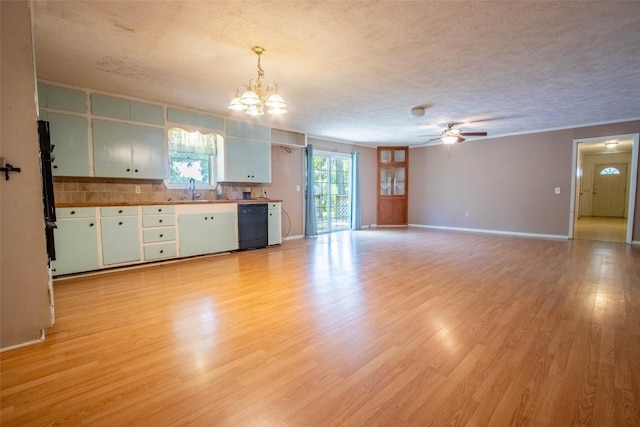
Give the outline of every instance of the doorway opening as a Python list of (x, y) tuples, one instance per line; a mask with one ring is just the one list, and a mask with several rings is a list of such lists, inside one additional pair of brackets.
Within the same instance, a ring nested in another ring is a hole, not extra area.
[(574, 155), (570, 226), (569, 238), (580, 239), (631, 243), (633, 230), (638, 158), (638, 134), (633, 134), (574, 140)]
[(317, 230), (317, 234), (351, 229), (351, 220), (353, 183), (351, 182), (352, 158), (349, 154), (331, 152), (314, 151), (313, 160), (314, 198)]

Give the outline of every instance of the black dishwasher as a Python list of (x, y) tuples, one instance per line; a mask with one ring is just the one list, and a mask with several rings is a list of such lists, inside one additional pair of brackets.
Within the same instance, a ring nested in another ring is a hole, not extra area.
[(263, 248), (268, 245), (268, 205), (265, 203), (258, 203), (254, 204), (238, 204), (238, 228), (239, 250)]

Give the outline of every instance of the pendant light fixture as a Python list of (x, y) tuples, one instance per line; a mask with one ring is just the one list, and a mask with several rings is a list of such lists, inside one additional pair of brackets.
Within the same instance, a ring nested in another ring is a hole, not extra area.
[(238, 86), (235, 96), (228, 107), (229, 109), (237, 111), (244, 111), (246, 115), (255, 116), (259, 116), (264, 114), (266, 107), (266, 112), (270, 114), (282, 114), (286, 113), (286, 105), (283, 99), (278, 93), (278, 85), (275, 83), (270, 83), (263, 89), (263, 83), (264, 71), (261, 66), (261, 56), (265, 51), (264, 47), (256, 46), (251, 49), (258, 57), (258, 76), (256, 80), (250, 79), (249, 84)]

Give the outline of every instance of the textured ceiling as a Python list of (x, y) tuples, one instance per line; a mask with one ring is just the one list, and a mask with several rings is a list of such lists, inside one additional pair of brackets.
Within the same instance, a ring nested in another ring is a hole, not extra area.
[[(33, 2), (37, 70), (38, 78), (227, 115), (232, 113), (226, 108), (238, 85), (256, 77), (256, 58), (249, 48), (257, 44), (267, 48), (262, 60), (266, 82), (277, 82), (290, 111), (283, 117), (260, 117), (261, 123), (306, 131), (310, 136), (367, 144), (421, 144), (440, 132), (445, 122), (478, 121), (459, 126), (465, 131), (484, 131), (496, 136), (640, 118), (640, 2), (487, 2), (327, 1), (309, 0), (283, 1), (170, 1), (38, 1)], [(409, 113), (414, 106), (427, 106), (424, 116), (416, 117)]]

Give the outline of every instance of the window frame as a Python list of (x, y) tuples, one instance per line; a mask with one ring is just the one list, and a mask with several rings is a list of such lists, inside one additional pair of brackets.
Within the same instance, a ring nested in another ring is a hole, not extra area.
[[(171, 151), (169, 148), (169, 133), (170, 129), (177, 128), (181, 129), (187, 132), (198, 132), (202, 134), (215, 134), (224, 139), (226, 136), (223, 132), (217, 129), (210, 129), (181, 123), (165, 122), (165, 138), (167, 154), (167, 158), (166, 162), (167, 166), (167, 178), (163, 181), (167, 189), (185, 189), (185, 183), (176, 183), (170, 182), (171, 177), (170, 175)], [(217, 189), (219, 184), (217, 180), (217, 154), (212, 154), (210, 157), (210, 184), (196, 183), (198, 189), (213, 190)]]

